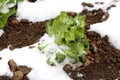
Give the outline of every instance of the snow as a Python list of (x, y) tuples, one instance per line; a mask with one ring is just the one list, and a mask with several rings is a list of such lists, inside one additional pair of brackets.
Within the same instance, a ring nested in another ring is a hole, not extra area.
[(23, 1), (25, 2), (19, 3), (19, 6), (17, 12), (17, 19), (19, 20), (24, 19), (28, 19), (30, 21), (34, 22), (39, 21), (43, 21), (47, 19), (55, 18), (60, 12), (61, 11), (68, 11), (68, 12), (72, 11), (77, 12), (81, 12), (83, 8), (81, 5), (81, 2), (91, 2), (91, 3), (95, 2), (99, 1), (97, 2), (102, 1), (100, 2), (104, 1), (105, 4), (103, 5), (98, 5), (98, 7), (102, 7), (108, 4), (111, 0), (76, 0), (78, 1), (74, 0), (37, 0), (37, 2), (33, 3), (27, 1), (27, 0)]
[(73, 66), (73, 67), (77, 66), (81, 66), (82, 64), (83, 63), (75, 64), (74, 65), (70, 63), (72, 62), (75, 60), (73, 59), (72, 59), (66, 56), (65, 60), (61, 63), (58, 64), (55, 59), (56, 58), (56, 54), (59, 52), (61, 54), (62, 54), (66, 55), (62, 49), (60, 49), (64, 47), (65, 49), (66, 47), (69, 48), (67, 46), (63, 45), (60, 46), (55, 43), (55, 37), (53, 36), (49, 36), (46, 32), (43, 37), (40, 39), (39, 46), (44, 47), (46, 47), (42, 50), (40, 50), (42, 54), (45, 54), (48, 60), (49, 57), (50, 59), (50, 61), (54, 62), (54, 63), (58, 68), (58, 66), (62, 66), (62, 68), (63, 68), (65, 64), (69, 64)]
[(1, 28), (0, 31), (0, 37), (4, 32)]
[[(58, 65), (55, 67), (49, 66), (46, 62), (47, 58), (46, 55), (45, 55), (39, 51), (37, 47), (39, 43), (35, 43), (37, 44), (34, 44), (35, 48), (31, 49), (30, 49), (27, 47), (26, 47), (19, 49), (15, 49), (14, 51), (10, 51), (8, 48), (1, 51), (0, 52), (0, 57), (2, 57), (2, 60), (0, 60), (0, 75), (7, 75), (12, 76), (12, 72), (9, 70), (8, 63), (9, 59), (14, 59), (17, 64), (20, 65), (25, 65), (32, 68), (32, 70), (28, 75), (28, 76), (30, 79), (31, 80), (73, 80), (68, 77), (68, 76), (63, 70), (63, 65)], [(47, 19), (50, 19), (56, 17), (59, 13), (61, 11), (69, 11), (80, 12), (82, 9), (81, 3), (82, 1), (87, 2), (105, 2), (105, 4), (103, 5), (98, 5), (97, 9), (98, 8), (101, 7), (105, 8), (106, 5), (109, 5), (109, 2), (112, 0), (37, 0), (37, 2), (33, 3), (31, 3), (26, 0), (24, 2), (20, 3), (19, 2), (17, 13), (17, 19), (19, 20), (24, 19), (28, 19), (33, 22), (39, 21), (43, 21)], [(101, 34), (102, 36), (107, 35), (109, 36), (111, 44), (115, 46), (116, 48), (120, 49), (120, 33), (119, 29), (120, 21), (119, 23), (120, 15), (119, 17), (120, 12), (118, 11), (120, 7), (120, 1), (117, 6), (118, 7), (113, 8), (109, 11), (110, 15), (110, 18), (106, 21), (102, 23), (92, 25), (90, 30), (95, 31)], [(51, 38), (47, 37), (48, 43), (52, 42)], [(1, 29), (0, 31), (0, 35), (3, 33)], [(55, 47), (57, 45), (53, 45), (51, 48)], [(78, 74), (78, 76), (82, 76), (82, 74)], [(45, 38), (45, 35), (44, 36)]]
[(120, 20), (119, 22), (120, 16), (120, 11), (118, 11), (120, 8), (120, 2), (118, 2), (117, 7), (113, 8), (109, 11), (110, 15), (109, 19), (107, 21), (97, 24), (92, 25), (90, 30), (93, 31), (95, 31), (99, 33), (103, 36), (108, 35), (108, 36), (110, 40), (109, 40), (113, 46), (114, 45), (117, 49), (120, 49), (120, 44), (119, 46), (120, 42), (120, 25), (119, 27), (120, 23)]
[(0, 57), (1, 55), (2, 59), (0, 62), (0, 75), (6, 75), (4, 74), (12, 76), (12, 74), (7, 64), (10, 58), (11, 59), (15, 60), (15, 62), (19, 65), (25, 65), (32, 68), (32, 70), (28, 75), (28, 76), (30, 79), (31, 80), (50, 80), (48, 79), (55, 80), (71, 80), (63, 70), (63, 68), (62, 70), (63, 66), (53, 67), (49, 65), (46, 63), (47, 57), (38, 50), (37, 45), (38, 45), (37, 43), (33, 45), (37, 47), (35, 47), (36, 48), (30, 49), (27, 47), (25, 47), (20, 49), (16, 49), (13, 51), (8, 50), (10, 49), (4, 49), (4, 50), (0, 52)]
[(14, 5), (15, 7), (16, 1), (13, 3), (8, 4), (8, 1), (10, 0), (6, 0), (3, 4), (2, 9), (0, 9), (0, 12), (4, 13), (8, 13), (9, 12), (9, 8), (12, 8)]

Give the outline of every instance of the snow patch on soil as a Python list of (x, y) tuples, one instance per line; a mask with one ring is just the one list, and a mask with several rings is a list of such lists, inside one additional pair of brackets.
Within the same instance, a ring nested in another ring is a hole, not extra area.
[[(32, 68), (33, 69), (28, 75), (28, 76), (30, 79), (31, 80), (71, 80), (63, 70), (63, 66), (52, 67), (47, 64), (46, 62), (47, 58), (44, 54), (40, 53), (40, 52), (37, 47), (38, 45), (38, 43), (34, 44), (36, 47), (32, 49), (30, 49), (27, 47), (25, 47), (20, 49), (16, 49), (13, 51), (8, 50), (10, 49), (5, 49), (2, 51), (0, 51), (0, 57), (2, 57), (2, 60), (0, 60), (0, 75), (6, 75), (6, 74), (11, 76), (12, 74), (9, 69), (8, 64), (9, 59), (14, 59), (17, 64), (20, 65), (25, 65)], [(31, 3), (26, 0), (25, 1), (21, 3), (20, 2), (18, 6), (17, 17), (19, 20), (22, 19), (29, 19), (29, 20), (34, 22), (39, 21), (43, 21), (47, 19), (50, 19), (56, 17), (59, 13), (61, 11), (68, 11), (81, 12), (82, 8), (81, 3), (82, 1), (87, 2), (97, 2), (102, 1), (106, 3), (107, 4), (110, 0), (73, 0), (48, 0), (40, 1), (42, 0), (37, 0), (37, 2), (33, 3)], [(110, 14), (110, 18), (105, 22), (97, 24), (95, 24), (91, 26), (91, 30), (93, 30), (99, 32), (102, 36), (107, 35), (109, 36), (110, 40), (111, 43), (119, 49), (120, 49), (120, 33), (119, 29), (120, 21), (119, 23), (120, 15), (119, 17), (120, 11), (118, 11), (120, 7), (120, 3), (119, 3), (116, 8), (111, 9), (109, 12)], [(1, 31), (0, 31), (1, 34), (3, 32)], [(81, 76), (83, 75), (79, 75), (77, 76)]]
[[(101, 8), (108, 4), (111, 0), (38, 0), (34, 3), (28, 2), (27, 0), (23, 1), (25, 2), (19, 3), (17, 13), (17, 19), (19, 20), (24, 19), (28, 19), (30, 21), (34, 22), (39, 21), (43, 21), (48, 19), (55, 18), (58, 14), (59, 16), (60, 11), (64, 11), (71, 12), (71, 11), (73, 12), (77, 12), (77, 13), (82, 11), (83, 9), (82, 5), (80, 4), (83, 2), (89, 2), (87, 3), (91, 2), (89, 3), (100, 2), (104, 2), (104, 4), (102, 5), (98, 5), (94, 8)], [(92, 9), (94, 9), (93, 7)]]
[(109, 38), (112, 45), (113, 45), (117, 48), (120, 49), (120, 19), (119, 21), (120, 17), (120, 10), (119, 12), (120, 6), (120, 2), (118, 2), (117, 7), (113, 8), (109, 11), (110, 15), (109, 19), (107, 21), (100, 23), (96, 23), (98, 24), (91, 25), (91, 29), (89, 30), (94, 31), (95, 31), (99, 33), (103, 36), (108, 35)]
[(35, 48), (31, 49), (30, 49), (27, 47), (25, 47), (20, 49), (16, 49), (13, 51), (8, 50), (10, 49), (4, 49), (4, 50), (0, 52), (0, 57), (1, 55), (2, 59), (0, 62), (0, 75), (4, 75), (6, 74), (12, 76), (12, 74), (10, 70), (9, 71), (8, 63), (9, 59), (11, 59), (15, 60), (18, 65), (25, 65), (32, 68), (32, 70), (28, 75), (28, 76), (30, 79), (31, 80), (71, 80), (63, 70), (63, 66), (65, 65), (60, 65), (56, 67), (53, 67), (49, 65), (46, 63), (47, 57), (38, 50), (37, 45), (39, 44), (37, 43), (33, 45), (36, 46)]

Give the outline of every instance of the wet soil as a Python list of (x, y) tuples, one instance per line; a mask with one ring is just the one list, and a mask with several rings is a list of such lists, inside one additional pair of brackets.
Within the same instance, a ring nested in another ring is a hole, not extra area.
[(28, 46), (37, 42), (40, 38), (45, 32), (45, 27), (46, 21), (42, 22), (38, 22), (34, 23), (30, 22), (27, 20), (21, 20), (21, 22), (19, 22), (16, 18), (14, 14), (13, 16), (12, 16), (9, 18), (7, 26), (6, 25), (3, 29), (4, 31), (4, 33), (0, 38), (0, 50), (4, 50), (3, 49), (8, 47), (8, 45), (10, 49), (13, 50), (15, 48), (20, 48), (26, 46)]

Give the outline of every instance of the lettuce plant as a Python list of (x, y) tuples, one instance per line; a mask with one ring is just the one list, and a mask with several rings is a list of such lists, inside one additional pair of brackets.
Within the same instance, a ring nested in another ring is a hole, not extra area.
[[(78, 15), (75, 17), (74, 18), (70, 16), (68, 16), (66, 12), (62, 11), (54, 20), (50, 20), (47, 24), (47, 28), (46, 29), (47, 33), (51, 36), (55, 36), (55, 41), (59, 46), (63, 45), (67, 47), (68, 48), (61, 48), (64, 52), (66, 56), (75, 60), (75, 62), (83, 62), (85, 61), (86, 51), (88, 48), (89, 50), (89, 44), (84, 33), (85, 29), (85, 16)], [(60, 62), (64, 60), (60, 60), (61, 59), (63, 59), (59, 57), (59, 56), (58, 54), (56, 60), (58, 61), (56, 62), (61, 61)], [(62, 58), (64, 59), (66, 57)], [(58, 57), (59, 59), (57, 59)]]

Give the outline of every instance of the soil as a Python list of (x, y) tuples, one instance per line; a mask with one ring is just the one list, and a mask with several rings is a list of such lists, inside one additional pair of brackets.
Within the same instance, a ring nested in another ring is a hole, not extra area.
[(116, 7), (116, 5), (112, 5), (108, 7), (107, 10), (109, 10), (113, 7)]
[[(102, 38), (98, 33), (94, 32), (88, 32), (87, 30), (91, 27), (89, 26), (96, 23), (100, 23), (107, 20), (109, 18), (109, 14), (108, 12), (104, 12), (102, 9), (92, 10), (94, 11), (89, 11), (86, 9), (85, 9), (79, 14), (87, 16), (86, 17), (85, 23), (86, 22), (86, 32), (85, 33), (88, 40), (90, 44), (90, 49), (89, 49), (86, 61), (83, 66), (77, 68), (73, 70), (71, 65), (67, 64), (63, 68), (66, 73), (72, 78), (75, 80), (109, 80), (120, 79), (120, 51), (118, 50), (113, 46), (109, 43), (109, 38), (106, 36)], [(45, 26), (47, 21), (33, 23), (28, 21), (29, 20), (23, 20), (20, 22), (17, 20), (15, 15), (14, 15), (10, 17), (9, 16), (8, 25), (3, 28), (4, 32), (4, 33), (0, 38), (0, 50), (2, 50), (10, 45), (9, 49), (10, 48), (12, 50), (16, 48), (20, 48), (26, 46), (36, 43), (45, 32)], [(17, 64), (12, 60), (11, 59), (8, 63), (11, 71), (13, 72), (13, 77), (4, 76), (0, 76), (0, 80), (12, 80), (18, 78), (16, 79), (23, 80), (29, 80), (26, 75), (31, 71), (31, 68), (29, 68), (25, 66), (17, 66)], [(84, 6), (91, 7), (93, 6), (94, 7), (92, 4), (88, 3), (83, 3), (82, 5)], [(76, 16), (76, 13), (72, 12), (69, 12), (68, 15), (74, 17)], [(82, 73), (83, 75), (82, 77), (77, 74)], [(96, 4), (102, 4), (104, 3), (100, 3), (96, 2)], [(28, 0), (31, 1), (33, 0)]]
[(89, 26), (96, 23), (100, 23), (106, 21), (109, 17), (109, 13), (108, 12), (104, 12), (101, 8), (99, 9), (98, 9), (90, 11), (86, 9), (85, 9), (79, 14), (87, 16), (86, 17), (85, 21), (86, 23), (86, 30), (87, 30), (91, 27)]
[[(87, 56), (87, 59), (83, 66), (79, 67), (74, 70), (72, 69), (70, 65), (67, 64), (64, 68), (64, 69), (69, 76), (75, 80), (111, 80), (120, 79), (120, 50), (115, 49), (109, 42), (109, 40), (107, 36), (106, 36), (102, 38), (98, 33), (94, 32), (86, 32), (86, 34), (90, 44), (90, 48), (89, 53)], [(82, 73), (83, 75), (83, 77), (78, 77), (77, 75), (78, 73)]]
[(95, 4), (101, 4), (101, 5), (105, 3), (103, 2), (95, 2)]
[[(7, 76), (0, 76), (0, 80), (13, 80), (11, 77)], [(28, 77), (24, 77), (20, 80), (29, 80)]]
[(94, 5), (90, 3), (83, 2), (82, 5), (82, 6), (87, 7), (85, 6), (90, 7), (94, 7)]
[[(3, 28), (4, 32), (0, 38), (0, 50), (4, 50), (3, 49), (8, 47), (8, 45), (10, 49), (13, 50), (16, 48), (20, 48), (22, 47), (31, 45), (37, 42), (38, 40), (39, 42), (40, 37), (44, 35), (42, 34), (44, 34), (46, 30), (45, 29), (46, 23), (47, 21), (33, 23), (28, 21), (29, 20), (24, 20), (26, 19), (19, 21), (17, 20), (15, 15), (14, 15), (10, 17), (9, 17), (7, 25)], [(108, 12), (104, 12), (102, 9), (92, 10), (94, 11), (89, 11), (86, 9), (85, 9), (79, 14), (87, 16), (86, 17), (86, 21), (85, 19), (86, 25), (86, 30), (89, 29), (91, 24), (93, 24), (105, 21), (107, 20), (109, 16)], [(68, 15), (74, 17), (76, 16), (76, 13), (72, 12), (69, 12)], [(93, 4), (88, 3), (81, 3), (85, 5), (83, 6), (86, 6), (91, 7), (89, 6)]]
[[(106, 21), (109, 17), (109, 13), (107, 12), (105, 12), (101, 9), (90, 11), (89, 11), (86, 9), (84, 9), (81, 13), (81, 15), (85, 15), (86, 17), (86, 31), (85, 33), (88, 40), (90, 44), (90, 49), (89, 49), (86, 61), (83, 66), (79, 67), (78, 67), (75, 69), (73, 69), (71, 65), (67, 64), (65, 65), (63, 69), (69, 76), (75, 80), (113, 80), (117, 79), (120, 80), (120, 50), (118, 50), (113, 46), (110, 44), (109, 40), (110, 39), (106, 36), (102, 38), (98, 33), (90, 31), (88, 32), (87, 30), (91, 27), (89, 26), (96, 23), (100, 23)], [(110, 6), (106, 9), (109, 10), (113, 7), (116, 7), (113, 5)], [(90, 4), (88, 3), (84, 3), (83, 6), (88, 6), (88, 8)], [(72, 14), (69, 13), (70, 16), (73, 16), (74, 18), (73, 14), (75, 15), (75, 13), (70, 13)], [(83, 74), (82, 78), (81, 75), (78, 74)], [(102, 4), (104, 3), (100, 3), (100, 4)], [(98, 4), (99, 4), (99, 3), (95, 3)]]
[(38, 0), (27, 0), (30, 2), (36, 2)]
[(8, 20), (8, 23), (6, 27), (5, 25), (4, 29), (3, 27), (4, 33), (0, 38), (0, 50), (4, 50), (3, 49), (8, 47), (10, 45), (9, 49), (10, 48), (12, 50), (15, 48), (20, 48), (26, 46), (28, 46), (37, 42), (38, 40), (39, 42), (40, 37), (43, 36), (44, 32), (45, 34), (45, 27), (46, 21), (42, 22), (38, 22), (34, 23), (30, 22), (27, 20), (21, 20), (21, 22), (20, 22), (17, 20), (15, 15), (11, 16)]
[(29, 77), (28, 79), (27, 75), (32, 69), (26, 66), (17, 66), (17, 65), (14, 60), (10, 59), (12, 60), (9, 60), (8, 64), (10, 69), (13, 73), (13, 76), (12, 77), (6, 76), (0, 76), (0, 80), (29, 80)]

